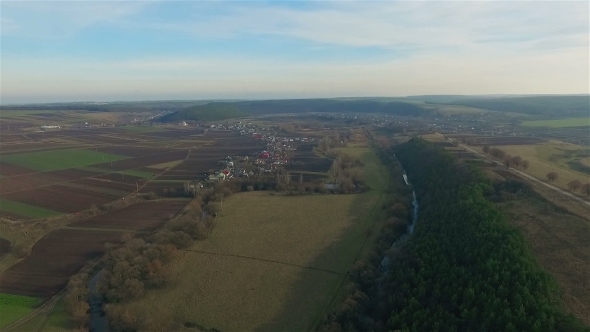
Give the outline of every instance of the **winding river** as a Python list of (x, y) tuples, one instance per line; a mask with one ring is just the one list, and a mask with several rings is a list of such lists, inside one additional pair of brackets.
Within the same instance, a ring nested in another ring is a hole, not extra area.
[[(418, 203), (415, 191), (413, 191), (413, 198), (412, 205), (413, 209), (411, 222), (408, 224), (406, 232), (396, 240), (392, 243), (391, 248), (393, 248), (405, 242), (410, 235), (413, 234), (415, 225), (418, 217), (419, 209), (419, 203)], [(391, 262), (390, 256), (386, 254), (382, 260), (381, 265), (383, 272), (387, 272), (388, 269)], [(404, 170), (403, 174), (403, 178), (406, 184), (406, 185), (410, 185), (406, 172)]]

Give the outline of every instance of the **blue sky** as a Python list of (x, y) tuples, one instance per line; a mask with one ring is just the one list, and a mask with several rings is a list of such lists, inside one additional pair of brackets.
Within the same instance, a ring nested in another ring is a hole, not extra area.
[(133, 1), (1, 1), (1, 100), (3, 104), (28, 102), (238, 98), (287, 98), (353, 96), (397, 96), (421, 94), (474, 94), (589, 93), (589, 5), (587, 1), (572, 2), (394, 1), (361, 2), (343, 1), (229, 1), (179, 2)]

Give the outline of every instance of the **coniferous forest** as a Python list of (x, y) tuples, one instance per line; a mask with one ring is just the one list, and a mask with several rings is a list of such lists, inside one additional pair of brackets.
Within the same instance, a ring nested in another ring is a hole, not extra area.
[[(420, 212), (414, 231), (383, 275), (374, 277), (370, 283), (355, 279), (355, 297), (364, 299), (346, 307), (346, 315), (342, 309), (328, 316), (323, 331), (504, 331), (589, 331), (574, 317), (565, 313), (561, 305), (557, 286), (550, 276), (541, 269), (530, 252), (523, 236), (511, 226), (498, 208), (488, 199), (496, 195), (496, 189), (480, 170), (459, 161), (441, 148), (417, 137), (405, 143), (380, 152), (381, 158), (388, 168), (399, 168), (399, 162), (403, 165), (420, 204)], [(377, 274), (383, 269), (374, 263), (366, 270)]]

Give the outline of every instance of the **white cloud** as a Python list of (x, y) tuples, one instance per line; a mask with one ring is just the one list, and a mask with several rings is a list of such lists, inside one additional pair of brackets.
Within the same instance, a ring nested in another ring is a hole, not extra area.
[[(29, 95), (53, 100), (199, 98), (241, 98), (433, 94), (533, 93), (589, 93), (588, 2), (443, 2), (320, 2), (301, 7), (252, 2), (203, 2), (191, 5), (194, 12), (192, 19), (176, 20), (142, 16), (145, 7), (161, 4), (124, 2), (42, 3), (9, 4), (10, 19), (2, 17), (2, 28), (8, 27), (25, 38), (66, 38), (98, 23), (165, 36), (181, 34), (195, 40), (210, 40), (227, 45), (228, 51), (220, 56), (170, 56), (166, 53), (101, 61), (101, 53), (94, 58), (31, 56), (9, 53), (2, 56), (2, 100), (27, 100)], [(234, 41), (245, 40), (250, 37), (302, 40), (315, 49), (337, 45), (339, 51), (377, 49), (381, 57), (363, 60), (314, 59), (313, 54), (290, 62), (276, 55), (240, 56)], [(21, 10), (43, 19), (36, 22), (11, 15)], [(402, 58), (396, 55), (397, 50), (410, 50)], [(47, 24), (47, 20), (58, 22), (56, 27)]]
[[(569, 36), (588, 37), (588, 2), (458, 2), (446, 1), (439, 2), (325, 2), (303, 9), (255, 3), (215, 3), (207, 5), (200, 4), (194, 8), (196, 20), (180, 22), (126, 22), (130, 26), (141, 26), (158, 30), (182, 32), (201, 38), (225, 38), (252, 35), (291, 37), (323, 44), (331, 44), (355, 47), (416, 47), (459, 46), (487, 41), (498, 43), (520, 39), (527, 42), (518, 45), (532, 44)], [(214, 14), (207, 15), (209, 7), (218, 8)]]
[(150, 4), (150, 2), (116, 1), (2, 1), (2, 15), (10, 15), (12, 24), (18, 25), (20, 28), (18, 32), (20, 37), (37, 40), (42, 39), (56, 39), (69, 38), (90, 26), (99, 23), (105, 23), (116, 24), (117, 20), (136, 14)]

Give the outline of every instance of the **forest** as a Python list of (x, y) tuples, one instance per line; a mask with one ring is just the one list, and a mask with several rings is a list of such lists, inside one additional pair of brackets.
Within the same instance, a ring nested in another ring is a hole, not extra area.
[(334, 99), (302, 99), (298, 100), (274, 100), (252, 101), (226, 102), (214, 102), (203, 105), (193, 106), (173, 113), (158, 119), (163, 122), (170, 122), (187, 120), (200, 121), (212, 121), (247, 116), (266, 114), (282, 114), (289, 113), (296, 114), (310, 112), (322, 112), (371, 113), (382, 113), (393, 114), (403, 116), (420, 116), (428, 113), (428, 111), (421, 107), (414, 104), (398, 101), (386, 101), (359, 99), (352, 100)]
[(397, 167), (398, 159), (404, 167), (420, 204), (420, 211), (414, 233), (394, 251), (383, 252), (391, 257), (391, 264), (383, 276), (378, 275), (383, 269), (374, 262), (363, 263), (363, 271), (353, 271), (355, 285), (351, 294), (336, 311), (328, 316), (322, 330), (329, 331), (589, 331), (571, 315), (567, 315), (561, 305), (556, 284), (548, 274), (543, 271), (533, 258), (522, 235), (510, 225), (492, 201), (506, 188), (495, 186), (478, 170), (459, 161), (449, 153), (421, 139), (413, 138), (408, 142), (383, 151), (380, 156), (388, 168)]

